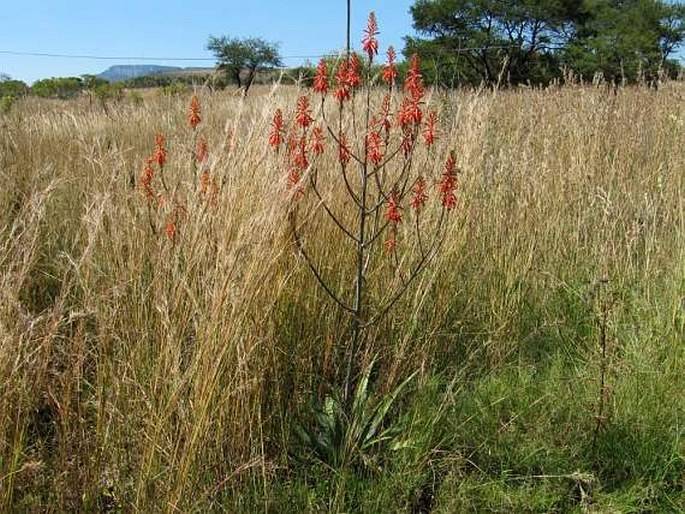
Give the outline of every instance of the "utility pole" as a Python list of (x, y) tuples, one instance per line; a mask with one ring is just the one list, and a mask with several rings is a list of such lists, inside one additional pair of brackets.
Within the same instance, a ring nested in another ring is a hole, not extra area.
[(346, 29), (346, 60), (349, 62), (351, 50), (351, 0), (347, 0), (347, 11), (346, 24), (347, 22)]

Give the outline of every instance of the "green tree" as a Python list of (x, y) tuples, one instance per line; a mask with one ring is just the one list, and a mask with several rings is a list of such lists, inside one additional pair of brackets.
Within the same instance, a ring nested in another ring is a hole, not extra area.
[(65, 99), (72, 98), (79, 94), (83, 88), (83, 83), (81, 79), (77, 77), (63, 77), (55, 78), (51, 78), (39, 80), (33, 83), (31, 87), (31, 92), (38, 96), (48, 98), (56, 98)]
[(640, 76), (654, 78), (660, 70), (673, 67), (669, 58), (685, 40), (685, 7), (657, 0), (418, 0), (411, 8), (414, 27), (421, 37), (408, 37), (405, 54), (419, 53), (427, 65), (424, 71), (429, 78), (441, 83), (493, 83), (502, 79), (511, 83), (528, 82), (543, 83), (560, 74), (564, 65), (590, 79), (599, 71), (610, 80), (625, 79), (632, 82)]
[(685, 37), (685, 6), (669, 4), (658, 0), (596, 0), (585, 4), (590, 14), (583, 23), (577, 26), (576, 36), (564, 53), (564, 63), (577, 72), (589, 78), (600, 72), (605, 79), (614, 82), (634, 82), (642, 78), (651, 81), (655, 80), (660, 72), (669, 67), (668, 59), (682, 44)]
[[(277, 44), (267, 42), (260, 38), (232, 38), (225, 36), (216, 37), (211, 35), (206, 48), (213, 52), (217, 60), (217, 67), (222, 70), (244, 90), (246, 96), (256, 74), (261, 68), (282, 66), (282, 63)], [(242, 74), (247, 71), (247, 77), (243, 81)]]
[(580, 14), (580, 0), (418, 0), (411, 8), (414, 27), (423, 38), (408, 37), (405, 53), (421, 53), (423, 62), (432, 62), (435, 70), (425, 70), (430, 76), (443, 71), (441, 82), (445, 82), (445, 76), (455, 78), (460, 82), (479, 83), (493, 83), (502, 77), (514, 83), (528, 80), (541, 81), (548, 80), (551, 72), (555, 72), (554, 51), (565, 44), (573, 34), (573, 22)]
[(29, 89), (27, 85), (23, 81), (17, 80), (12, 80), (11, 77), (5, 74), (0, 74), (0, 97), (9, 97), (16, 98), (24, 96), (28, 93)]

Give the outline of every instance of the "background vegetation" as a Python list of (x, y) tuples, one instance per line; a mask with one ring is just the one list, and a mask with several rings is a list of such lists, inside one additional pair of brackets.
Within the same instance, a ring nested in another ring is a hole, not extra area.
[[(682, 83), (668, 83), (657, 92), (640, 87), (608, 91), (579, 85), (557, 88), (430, 93), (441, 111), (436, 153), (454, 149), (460, 169), (459, 201), (442, 251), (374, 335), (367, 358), (375, 361), (355, 419), (339, 419), (325, 379), (342, 363), (337, 352), (342, 319), (293, 250), (287, 224), (286, 178), (265, 143), (275, 106), (295, 105), (295, 87), (258, 88), (247, 99), (225, 92), (203, 93), (201, 134), (208, 140), (210, 170), (219, 185), (214, 203), (199, 194), (188, 195), (176, 242), (150, 230), (150, 208), (137, 182), (158, 131), (167, 137), (166, 177), (193, 192), (195, 133), (185, 122), (188, 95), (123, 99), (107, 112), (91, 107), (86, 96), (59, 105), (41, 98), (25, 98), (0, 119), (0, 483), (1, 510), (234, 512), (238, 511), (573, 512), (675, 512), (685, 509), (685, 373), (685, 174), (685, 104)], [(374, 407), (414, 373), (381, 420), (387, 439), (374, 444), (340, 444), (354, 422), (368, 420)], [(342, 239), (333, 231), (309, 242), (327, 273), (336, 278)], [(340, 465), (346, 447), (353, 457)]]

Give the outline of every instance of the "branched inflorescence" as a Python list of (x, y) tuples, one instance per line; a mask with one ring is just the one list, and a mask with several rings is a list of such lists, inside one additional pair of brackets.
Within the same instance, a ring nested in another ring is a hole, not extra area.
[[(394, 48), (387, 48), (387, 60), (378, 77), (374, 75), (373, 61), (379, 53), (378, 27), (375, 15), (371, 13), (361, 42), (365, 63), (357, 53), (336, 61), (322, 59), (317, 66), (312, 89), (321, 101), (313, 110), (310, 94), (300, 95), (290, 122), (286, 122), (282, 109), (277, 109), (273, 116), (268, 142), (278, 156), (293, 203), (290, 217), (296, 250), (305, 260), (321, 286), (342, 310), (353, 316), (350, 360), (355, 356), (361, 332), (388, 312), (414, 278), (428, 263), (440, 246), (445, 216), (456, 207), (456, 164), (453, 153), (449, 154), (442, 174), (434, 179), (437, 206), (427, 215), (431, 185), (426, 177), (434, 166), (434, 147), (437, 137), (438, 113), (433, 110), (427, 111), (425, 90), (418, 55), (411, 58), (403, 87), (397, 88), (398, 72)], [(302, 237), (307, 224), (299, 225), (296, 214), (307, 206), (320, 209), (340, 229), (354, 250), (354, 291), (350, 299), (338, 295), (312, 259)], [(395, 265), (396, 287), (390, 289), (383, 304), (370, 306), (364, 291), (370, 266), (381, 261), (374, 259), (376, 247), (382, 247)], [(347, 199), (344, 203), (352, 211), (336, 210), (334, 198), (327, 193), (337, 187)], [(399, 267), (398, 250), (413, 258), (413, 266), (403, 272)], [(408, 216), (414, 219), (413, 228), (403, 227)], [(334, 181), (327, 190), (322, 188), (323, 180)], [(339, 172), (331, 173), (331, 166), (337, 166)], [(411, 209), (404, 215), (405, 203)], [(413, 233), (416, 245), (409, 243)], [(329, 151), (335, 157), (326, 159)]]
[[(169, 241), (175, 245), (179, 237), (179, 224), (187, 218), (188, 213), (183, 188), (179, 182), (170, 187), (165, 172), (168, 160), (168, 155), (165, 136), (159, 132), (155, 138), (155, 146), (153, 154), (145, 159), (144, 166), (140, 179), (140, 185), (144, 195), (148, 201), (148, 220), (150, 228), (153, 234), (158, 234), (158, 226), (163, 226), (163, 231)], [(199, 195), (199, 200), (215, 206), (218, 192), (218, 181), (211, 173), (209, 165), (209, 146), (206, 136), (200, 132), (199, 126), (202, 122), (200, 99), (193, 94), (187, 113), (187, 121), (192, 131), (193, 147), (190, 153), (193, 173), (193, 179), (196, 185), (195, 190)], [(156, 186), (158, 181), (161, 188)]]

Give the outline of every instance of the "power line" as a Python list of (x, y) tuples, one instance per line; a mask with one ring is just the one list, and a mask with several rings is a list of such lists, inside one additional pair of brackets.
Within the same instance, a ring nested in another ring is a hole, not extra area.
[[(18, 56), (41, 57), (71, 59), (108, 60), (124, 60), (147, 61), (180, 61), (193, 62), (208, 61), (215, 62), (216, 58), (202, 57), (153, 57), (131, 56), (113, 56), (91, 55), (68, 54), (37, 52), (30, 52), (6, 50), (0, 50), (0, 54)], [(282, 56), (282, 59), (301, 59), (325, 57), (328, 55), (294, 55), (290, 56)]]
[[(133, 56), (112, 56), (85, 54), (73, 54), (19, 51), (9, 50), (0, 50), (0, 55), (70, 59), (105, 60), (132, 61), (149, 61), (147, 62), (160, 61), (193, 62), (216, 62), (216, 58), (206, 57), (155, 57)], [(451, 49), (433, 49), (429, 50), (428, 54), (457, 54), (478, 51), (489, 50), (487, 51), (519, 48), (519, 45), (491, 45), (493, 46), (473, 47), (463, 47)], [(333, 53), (326, 54), (296, 55), (281, 56), (283, 60), (298, 59), (313, 59), (326, 57), (330, 57)]]

